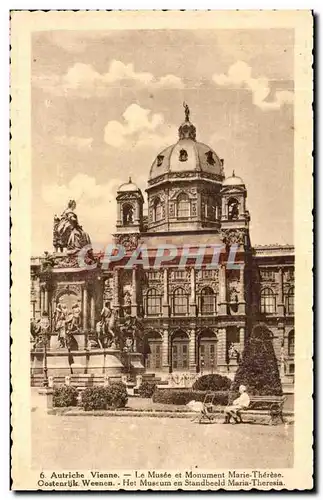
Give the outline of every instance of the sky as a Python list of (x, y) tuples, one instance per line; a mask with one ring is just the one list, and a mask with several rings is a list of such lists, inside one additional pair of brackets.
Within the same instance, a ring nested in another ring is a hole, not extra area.
[(177, 141), (179, 124), (184, 120), (183, 101), (189, 103), (191, 120), (197, 128), (197, 140), (207, 144), (223, 159), (226, 177), (233, 171), (245, 181), (248, 193), (247, 204), (251, 217), (250, 229), (252, 245), (293, 244), (293, 116), (294, 58), (293, 31), (285, 29), (220, 30), (61, 31), (59, 30), (33, 33), (31, 66), (32, 72), (32, 251), (35, 256), (52, 250), (53, 216), (62, 213), (70, 199), (75, 199), (80, 223), (95, 243), (108, 244), (115, 230), (116, 214), (116, 192), (119, 185), (131, 178), (145, 192), (151, 164), (161, 150)]

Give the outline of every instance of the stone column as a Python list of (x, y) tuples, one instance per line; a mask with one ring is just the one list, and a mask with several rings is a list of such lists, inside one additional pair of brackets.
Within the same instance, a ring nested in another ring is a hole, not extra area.
[(217, 358), (217, 364), (219, 371), (223, 372), (227, 372), (226, 353), (226, 329), (224, 328), (219, 328), (218, 331)]
[(278, 293), (277, 310), (277, 314), (280, 316), (284, 316), (284, 311), (283, 292), (283, 268), (279, 267), (278, 278), (279, 284), (278, 289)]
[(165, 267), (163, 270), (163, 297), (162, 301), (163, 317), (169, 317), (169, 306), (168, 287), (168, 269)]
[(242, 315), (246, 313), (245, 293), (244, 273), (245, 268), (245, 264), (241, 262), (240, 267), (240, 284), (239, 303), (239, 308), (238, 310), (239, 314), (243, 314)]
[(94, 297), (95, 296), (91, 295), (90, 304), (90, 322), (91, 330), (94, 331), (95, 329), (95, 324), (96, 320), (95, 315), (95, 304)]
[(193, 327), (190, 332), (189, 351), (189, 371), (195, 373), (196, 373), (196, 360), (197, 356), (196, 349), (196, 331)]
[(88, 291), (85, 283), (83, 290), (83, 330), (86, 331), (88, 327)]
[(132, 288), (131, 307), (131, 315), (135, 317), (137, 316), (137, 280), (136, 282), (137, 274), (135, 266), (132, 271)]
[(169, 333), (167, 328), (164, 328), (163, 332), (162, 351), (162, 367), (163, 371), (168, 372), (169, 372)]
[(191, 289), (190, 300), (190, 316), (196, 317), (196, 271), (194, 267), (192, 267), (190, 271), (191, 271), (190, 278), (190, 285)]
[(225, 265), (221, 264), (219, 270), (219, 314), (222, 315), (227, 315), (227, 311), (226, 290), (226, 269)]

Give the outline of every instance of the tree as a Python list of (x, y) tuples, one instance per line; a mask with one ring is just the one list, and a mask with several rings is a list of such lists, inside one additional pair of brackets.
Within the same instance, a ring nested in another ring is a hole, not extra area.
[(245, 385), (249, 393), (253, 395), (274, 395), (278, 396), (282, 395), (282, 388), (277, 361), (272, 342), (272, 334), (265, 324), (259, 324), (254, 327), (250, 337), (246, 343), (241, 362), (236, 373), (231, 390), (232, 393), (237, 393), (240, 385)]

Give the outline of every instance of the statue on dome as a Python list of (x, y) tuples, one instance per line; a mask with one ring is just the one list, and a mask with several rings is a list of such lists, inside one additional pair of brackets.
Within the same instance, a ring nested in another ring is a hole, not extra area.
[(61, 250), (66, 249), (68, 253), (73, 253), (79, 250), (85, 246), (91, 243), (89, 235), (85, 232), (80, 224), (79, 224), (77, 216), (75, 212), (76, 207), (76, 203), (74, 200), (70, 200), (67, 207), (62, 213), (61, 217), (55, 216), (54, 221), (54, 236), (53, 238), (55, 250), (59, 249)]
[(185, 115), (185, 121), (187, 121), (188, 123), (190, 116), (190, 111), (188, 106), (187, 103), (183, 102), (183, 104)]

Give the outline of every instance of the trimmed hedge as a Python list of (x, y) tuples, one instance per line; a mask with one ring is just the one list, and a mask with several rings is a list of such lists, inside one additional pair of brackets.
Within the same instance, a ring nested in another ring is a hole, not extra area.
[(86, 388), (82, 394), (82, 406), (85, 411), (96, 410), (101, 410), (106, 409), (107, 403), (107, 387), (102, 387), (96, 386), (98, 387), (90, 387)]
[(231, 386), (232, 382), (228, 377), (217, 374), (207, 374), (209, 375), (204, 375), (198, 378), (194, 383), (192, 387), (193, 390), (202, 391), (222, 391), (229, 390)]
[(107, 405), (108, 407), (117, 408), (124, 408), (126, 405), (128, 401), (128, 396), (125, 384), (121, 382), (116, 382), (107, 387), (106, 386), (107, 401)]
[(153, 382), (143, 381), (138, 390), (138, 393), (140, 397), (145, 398), (151, 398), (153, 395), (157, 387), (157, 383), (155, 382)]
[(77, 406), (77, 400), (78, 392), (76, 388), (72, 386), (64, 385), (54, 387), (53, 396), (53, 407), (64, 407)]
[[(204, 401), (205, 396), (208, 391), (184, 390), (161, 389), (157, 389), (153, 395), (153, 402), (156, 403), (168, 404), (185, 405), (191, 401)], [(224, 406), (228, 404), (229, 391), (215, 391), (215, 396), (212, 404)]]
[(96, 410), (103, 410), (108, 407), (113, 408), (122, 408), (126, 406), (128, 398), (126, 387), (123, 383), (114, 383), (109, 386), (105, 387), (98, 387), (100, 386), (86, 388), (82, 394), (82, 406), (85, 411)]
[(245, 385), (249, 394), (254, 395), (266, 395), (281, 396), (283, 392), (280, 377), (277, 360), (273, 346), (272, 333), (264, 323), (255, 325), (243, 351), (242, 360), (235, 375), (234, 381), (231, 390), (231, 398), (233, 401), (239, 393), (239, 385)]

